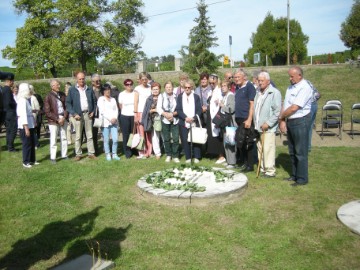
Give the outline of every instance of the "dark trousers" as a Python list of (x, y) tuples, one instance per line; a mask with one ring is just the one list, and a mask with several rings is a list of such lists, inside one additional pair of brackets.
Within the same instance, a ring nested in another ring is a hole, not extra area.
[[(254, 166), (254, 148), (255, 142), (247, 143), (245, 139), (245, 141), (240, 148), (239, 146), (238, 149), (238, 153), (240, 162), (243, 162), (246, 166), (251, 168), (252, 170)], [(236, 122), (239, 127), (242, 126), (244, 126), (244, 123), (242, 123), (248, 119), (242, 118), (236, 118)], [(253, 121), (251, 124), (253, 129)]]
[[(170, 156), (173, 158), (178, 158), (179, 156), (179, 129), (178, 125), (170, 124), (164, 124), (162, 121), (162, 132), (164, 143), (164, 145), (166, 156)], [(172, 138), (172, 143), (171, 141)]]
[(18, 127), (17, 124), (17, 117), (16, 112), (9, 112), (9, 110), (6, 114), (6, 121), (5, 119), (6, 125), (6, 141), (9, 152), (15, 149), (14, 144), (15, 139)]
[(123, 143), (122, 142), (123, 147), (123, 151), (126, 158), (130, 158), (131, 157), (133, 153), (131, 148), (127, 146), (127, 143), (130, 135), (133, 131), (134, 123), (134, 116), (130, 116), (120, 115), (120, 126), (122, 131)]
[(309, 138), (308, 134), (310, 126), (311, 120), (311, 113), (303, 117), (292, 119), (287, 119), (287, 134), (289, 154), (291, 159), (292, 167), (292, 174), (291, 176), (295, 178), (298, 183), (308, 183), (308, 152)]
[[(95, 127), (92, 127), (93, 141), (95, 153), (96, 156), (100, 154), (99, 150), (98, 141), (98, 136), (99, 128)], [(94, 118), (93, 121), (94, 123)]]
[[(185, 153), (186, 160), (190, 159), (192, 158), (191, 153), (191, 143), (187, 141), (188, 135), (188, 134), (190, 130), (183, 126), (179, 125), (179, 131), (181, 140), (181, 144), (183, 149)], [(201, 145), (199, 144), (192, 144), (192, 150), (193, 157), (197, 159), (201, 159)]]
[(30, 135), (28, 138), (25, 134), (25, 130), (24, 129), (20, 129), (20, 135), (22, 142), (22, 148), (23, 164), (35, 163), (35, 142), (34, 138), (35, 134), (35, 130), (34, 128), (30, 128)]

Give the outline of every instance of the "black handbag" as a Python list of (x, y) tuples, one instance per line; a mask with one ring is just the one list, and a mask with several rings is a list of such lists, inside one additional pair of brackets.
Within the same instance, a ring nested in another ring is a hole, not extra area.
[(219, 110), (218, 112), (212, 120), (212, 124), (213, 122), (217, 128), (225, 128), (226, 126), (230, 126), (232, 119), (232, 115), (228, 113), (221, 113), (219, 108)]

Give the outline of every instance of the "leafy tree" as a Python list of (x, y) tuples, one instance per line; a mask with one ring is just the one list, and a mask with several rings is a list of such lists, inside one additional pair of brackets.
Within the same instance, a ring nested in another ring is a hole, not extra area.
[(217, 56), (213, 53), (209, 51), (210, 48), (216, 46), (217, 37), (214, 36), (215, 33), (214, 28), (211, 24), (209, 18), (206, 16), (207, 12), (207, 6), (204, 1), (205, 0), (201, 0), (197, 5), (197, 9), (199, 12), (199, 17), (193, 20), (198, 24), (190, 30), (189, 39), (190, 41), (188, 46), (183, 46), (179, 52), (183, 58), (184, 64), (182, 70), (188, 73), (190, 77), (194, 79), (198, 79), (198, 75), (203, 72), (213, 73), (217, 71), (218, 61)]
[[(253, 63), (253, 57), (254, 53), (260, 53), (261, 60), (260, 64), (265, 66), (266, 60), (266, 54), (268, 57), (269, 63), (275, 65), (282, 65), (286, 64), (287, 54), (287, 18), (281, 18), (275, 19), (269, 12), (263, 22), (258, 27), (256, 33), (252, 33), (252, 36), (250, 40), (252, 45), (244, 56), (247, 62)], [(303, 34), (300, 23), (295, 20), (290, 20), (290, 61), (295, 64), (302, 61), (306, 58), (307, 52), (306, 43), (307, 45), (309, 39), (307, 35)]]
[(360, 0), (354, 0), (354, 3), (352, 7), (351, 11), (349, 15), (346, 19), (341, 25), (340, 38), (344, 43), (345, 47), (351, 48), (352, 51), (359, 50), (360, 48)]
[[(87, 64), (97, 58), (103, 56), (111, 63), (123, 65), (134, 59), (139, 51), (141, 41), (134, 43), (135, 33), (134, 26), (145, 23), (146, 19), (139, 11), (143, 4), (141, 0), (134, 0), (112, 1), (109, 5), (107, 0), (15, 0), (14, 5), (17, 13), (26, 13), (28, 16), (23, 27), (18, 29), (15, 48), (8, 46), (2, 51), (4, 58), (13, 59), (13, 63), (17, 65), (18, 70), (31, 65), (35, 73), (44, 73), (49, 70), (55, 78), (59, 69), (63, 68), (69, 64), (79, 62), (83, 71), (87, 71)], [(108, 15), (112, 16), (111, 20), (104, 20)]]

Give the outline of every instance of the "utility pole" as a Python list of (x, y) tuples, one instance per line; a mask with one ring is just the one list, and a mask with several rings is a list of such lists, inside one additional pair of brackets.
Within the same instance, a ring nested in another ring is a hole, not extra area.
[(231, 48), (232, 44), (232, 37), (233, 36), (229, 35), (229, 39), (230, 51), (230, 68), (232, 68), (233, 59), (232, 58), (232, 52)]
[(287, 64), (289, 67), (290, 63), (290, 0), (287, 0)]

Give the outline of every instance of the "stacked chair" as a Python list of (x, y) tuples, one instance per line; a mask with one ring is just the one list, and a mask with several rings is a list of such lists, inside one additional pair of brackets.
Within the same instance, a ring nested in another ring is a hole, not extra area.
[(337, 129), (337, 135), (341, 141), (342, 137), (343, 119), (343, 109), (342, 104), (340, 100), (328, 100), (322, 108), (322, 122), (321, 139), (323, 139), (324, 134), (324, 130), (330, 132), (329, 129)]
[(353, 140), (354, 137), (354, 133), (353, 124), (360, 124), (360, 103), (356, 103), (352, 105), (351, 112), (351, 130), (350, 132)]

